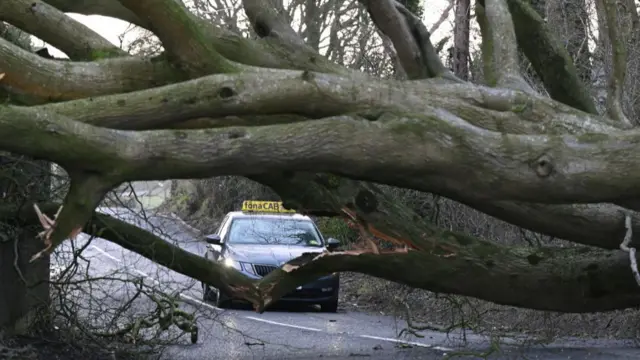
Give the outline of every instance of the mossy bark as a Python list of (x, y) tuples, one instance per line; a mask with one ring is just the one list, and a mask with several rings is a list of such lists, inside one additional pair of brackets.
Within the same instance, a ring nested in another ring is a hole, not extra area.
[(544, 20), (526, 0), (506, 0), (515, 24), (515, 29), (519, 47), (521, 48), (542, 80), (551, 97), (555, 100), (592, 114), (598, 114), (595, 105), (573, 62), (569, 53), (555, 36), (550, 31)]

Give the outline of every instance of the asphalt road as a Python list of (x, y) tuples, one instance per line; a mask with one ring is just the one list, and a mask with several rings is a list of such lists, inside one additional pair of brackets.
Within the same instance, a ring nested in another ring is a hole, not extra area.
[[(167, 269), (103, 239), (93, 238), (87, 245), (88, 237), (83, 235), (75, 243), (65, 242), (59, 252), (63, 254), (52, 262), (68, 263), (70, 257), (64, 252), (85, 246), (80, 263), (83, 275), (137, 278), (145, 279), (147, 284), (168, 293), (178, 293), (185, 303), (182, 309), (196, 313), (199, 329), (199, 338), (197, 344), (191, 344), (187, 336), (183, 341), (184, 345), (171, 346), (163, 356), (167, 359), (183, 360), (218, 359), (238, 360), (323, 359), (442, 359), (444, 355), (467, 354), (456, 358), (481, 359), (476, 354), (486, 352), (491, 346), (488, 338), (467, 333), (464, 342), (460, 333), (422, 332), (423, 338), (411, 336), (396, 337), (406, 322), (389, 316), (380, 316), (339, 310), (336, 314), (321, 313), (312, 307), (289, 309), (276, 308), (259, 315), (249, 308), (243, 309), (223, 310), (202, 302), (202, 292), (199, 282)], [(485, 358), (492, 359), (640, 359), (640, 348), (622, 341), (564, 339), (543, 346), (523, 345), (515, 339), (501, 339), (500, 350)], [(125, 210), (102, 209), (101, 211), (148, 229), (189, 251), (198, 254), (204, 254), (205, 243), (181, 221), (169, 216), (151, 215), (141, 216)], [(91, 293), (79, 291), (77, 295), (90, 305), (78, 310), (98, 322), (108, 320), (112, 309), (127, 302), (133, 295), (135, 286), (106, 280), (103, 287), (94, 286)], [(141, 298), (131, 309), (132, 313), (144, 313), (153, 307), (152, 300)]]

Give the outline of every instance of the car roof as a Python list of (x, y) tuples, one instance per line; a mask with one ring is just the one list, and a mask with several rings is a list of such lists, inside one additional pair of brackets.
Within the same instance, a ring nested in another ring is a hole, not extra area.
[(227, 214), (230, 218), (240, 218), (259, 217), (273, 219), (293, 219), (311, 221), (313, 220), (308, 216), (296, 213), (291, 214), (281, 213), (270, 213), (250, 212), (234, 211)]

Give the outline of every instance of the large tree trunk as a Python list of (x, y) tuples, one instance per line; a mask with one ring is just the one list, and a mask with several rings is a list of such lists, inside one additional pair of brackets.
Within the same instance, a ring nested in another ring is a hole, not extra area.
[[(40, 230), (37, 225), (23, 226), (15, 220), (9, 223), (0, 225), (0, 283), (2, 287), (0, 294), (0, 329), (10, 334), (23, 334), (29, 332), (36, 324), (41, 325), (42, 321), (46, 321), (49, 304), (49, 257), (40, 262), (29, 263), (29, 259), (35, 254), (42, 249), (43, 242), (35, 237)], [(10, 203), (19, 205), (45, 201), (49, 191), (48, 172), (46, 167), (49, 163), (32, 161), (21, 156), (3, 155), (0, 159), (0, 198), (2, 203)]]

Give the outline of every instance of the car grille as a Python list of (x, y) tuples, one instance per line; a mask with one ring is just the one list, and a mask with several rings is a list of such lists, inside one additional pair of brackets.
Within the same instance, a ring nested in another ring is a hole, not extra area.
[(277, 266), (267, 265), (258, 265), (254, 264), (253, 266), (255, 271), (257, 275), (264, 277), (265, 276), (278, 268)]
[(327, 295), (328, 293), (327, 294), (323, 293), (320, 289), (313, 289), (315, 288), (310, 289), (306, 289), (302, 288), (304, 289), (296, 290), (283, 296), (283, 298), (287, 299), (287, 298), (310, 299), (319, 298)]

